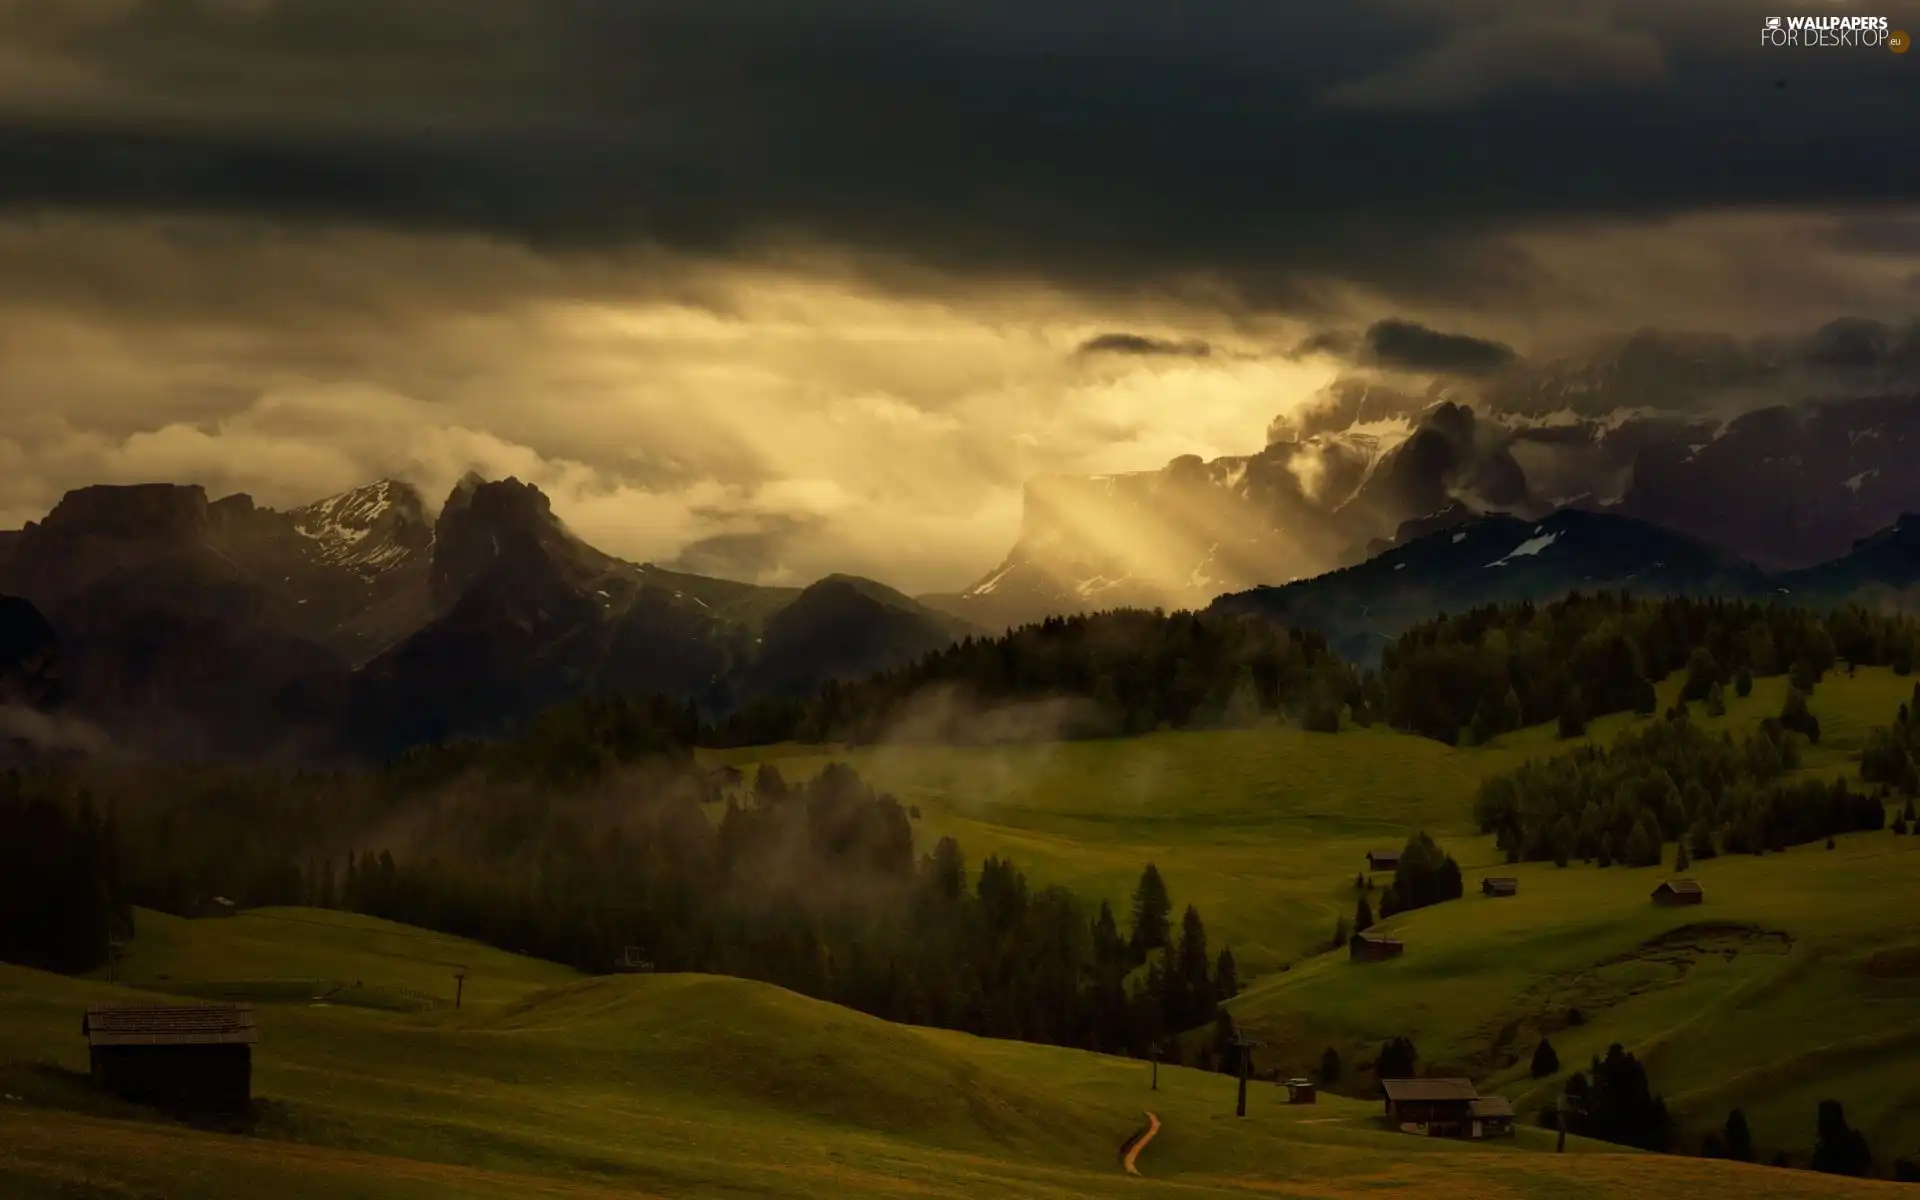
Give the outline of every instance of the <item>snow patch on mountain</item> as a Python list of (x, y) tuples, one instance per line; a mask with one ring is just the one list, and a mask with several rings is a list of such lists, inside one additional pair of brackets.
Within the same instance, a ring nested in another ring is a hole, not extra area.
[(1535, 556), (1557, 542), (1560, 536), (1559, 531), (1543, 534), (1536, 530), (1536, 535), (1522, 542), (1505, 556), (1487, 564), (1488, 569), (1507, 565), (1516, 558)]
[(427, 548), (431, 541), (431, 531), (420, 495), (408, 484), (387, 480), (340, 493), (289, 512), (295, 531), (312, 542), (316, 559), (372, 576), (400, 566)]
[(1857, 496), (1865, 483), (1878, 475), (1878, 469), (1871, 469), (1859, 473), (1843, 481), (1842, 486), (1853, 492)]

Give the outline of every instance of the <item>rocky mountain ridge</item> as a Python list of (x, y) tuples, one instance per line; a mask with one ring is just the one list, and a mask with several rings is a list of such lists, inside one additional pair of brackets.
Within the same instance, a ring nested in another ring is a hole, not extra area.
[(299, 758), (392, 753), (425, 740), (504, 733), (550, 705), (592, 692), (672, 693), (721, 711), (762, 694), (810, 690), (824, 681), (896, 666), (972, 631), (962, 623), (870, 581), (831, 580), (808, 589), (770, 588), (685, 574), (609, 556), (571, 533), (534, 485), (468, 476), (433, 516), (410, 485), (385, 480), (282, 513), (239, 495), (210, 501), (198, 485), (91, 486), (68, 493), (44, 519), (0, 539), (0, 595), (16, 597), (53, 630), (60, 690), (75, 713), (130, 744), (183, 757), (245, 752)]

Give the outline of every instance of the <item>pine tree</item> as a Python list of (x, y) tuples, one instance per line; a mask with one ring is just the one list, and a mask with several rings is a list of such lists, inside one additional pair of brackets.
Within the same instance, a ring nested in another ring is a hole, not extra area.
[(1319, 1078), (1322, 1085), (1330, 1087), (1340, 1081), (1343, 1069), (1341, 1059), (1336, 1049), (1328, 1046), (1323, 1053), (1319, 1070)]
[(1125, 945), (1120, 936), (1110, 903), (1103, 901), (1092, 928), (1094, 959), (1097, 965), (1108, 967), (1119, 965), (1125, 956)]
[(1729, 1112), (1724, 1127), (1724, 1140), (1727, 1157), (1736, 1161), (1752, 1162), (1753, 1151), (1751, 1135), (1743, 1109), (1736, 1107)]
[(1585, 734), (1587, 727), (1587, 709), (1580, 690), (1577, 686), (1569, 689), (1562, 702), (1558, 716), (1558, 734), (1563, 739), (1577, 738)]
[(1218, 1001), (1223, 1003), (1236, 997), (1239, 992), (1236, 963), (1229, 947), (1223, 947), (1216, 961), (1214, 993)]
[(1542, 1038), (1535, 1049), (1530, 1069), (1531, 1077), (1535, 1079), (1545, 1078), (1558, 1072), (1560, 1065), (1557, 1055), (1549, 1040)]
[(1374, 924), (1374, 916), (1367, 898), (1363, 895), (1358, 900), (1352, 928), (1354, 934), (1363, 933), (1372, 928)]
[(1176, 968), (1168, 974), (1178, 976), (1180, 1001), (1169, 1015), (1176, 1028), (1187, 1028), (1212, 1019), (1217, 1007), (1211, 975), (1206, 933), (1197, 909), (1190, 905), (1185, 910), (1176, 958)]
[(1660, 847), (1650, 834), (1644, 821), (1636, 822), (1625, 847), (1625, 865), (1633, 868), (1658, 865), (1660, 858)]
[(1155, 865), (1148, 863), (1132, 896), (1132, 927), (1130, 944), (1137, 961), (1143, 959), (1149, 951), (1167, 946), (1170, 938), (1172, 904), (1165, 884)]
[(1745, 698), (1750, 696), (1753, 688), (1753, 674), (1747, 667), (1743, 666), (1737, 670), (1735, 677), (1735, 691), (1737, 696)]
[(1811, 1165), (1814, 1171), (1855, 1177), (1864, 1175), (1871, 1163), (1871, 1155), (1863, 1134), (1849, 1126), (1845, 1118), (1843, 1106), (1839, 1100), (1827, 1099), (1819, 1103), (1815, 1145)]
[(1702, 818), (1695, 822), (1688, 836), (1688, 847), (1691, 859), (1695, 861), (1703, 861), (1715, 857), (1715, 847), (1712, 831), (1706, 819)]
[(1692, 860), (1689, 854), (1688, 846), (1686, 840), (1679, 840), (1677, 844), (1673, 869), (1676, 874), (1684, 872), (1689, 869), (1692, 864)]
[(1418, 1056), (1411, 1040), (1405, 1037), (1394, 1037), (1383, 1045), (1376, 1059), (1375, 1068), (1376, 1080), (1413, 1078)]

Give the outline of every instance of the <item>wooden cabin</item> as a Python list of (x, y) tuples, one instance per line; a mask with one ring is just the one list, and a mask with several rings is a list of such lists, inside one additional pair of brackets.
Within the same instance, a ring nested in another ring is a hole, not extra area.
[(1368, 852), (1366, 858), (1369, 870), (1387, 872), (1396, 871), (1401, 860), (1401, 851), (1376, 851)]
[(1664, 906), (1693, 905), (1702, 903), (1704, 899), (1704, 891), (1701, 885), (1694, 880), (1667, 880), (1650, 893), (1655, 903)]
[(1469, 1107), (1470, 1126), (1466, 1136), (1475, 1139), (1513, 1135), (1515, 1114), (1510, 1101), (1502, 1096), (1475, 1097)]
[(223, 1005), (89, 1005), (80, 1030), (88, 1040), (91, 1076), (96, 1086), (136, 1102), (170, 1109), (243, 1114), (251, 1104), (251, 1049), (258, 1039), (254, 1008), (251, 1004)]
[(1283, 1085), (1287, 1094), (1287, 1104), (1292, 1105), (1309, 1105), (1317, 1103), (1317, 1087), (1312, 1081), (1304, 1078), (1288, 1079)]
[(1350, 960), (1355, 961), (1381, 961), (1399, 956), (1404, 952), (1404, 944), (1399, 940), (1371, 930), (1353, 936), (1350, 941)]
[(1519, 881), (1515, 878), (1502, 877), (1498, 878), (1483, 878), (1482, 887), (1483, 894), (1489, 897), (1509, 897), (1517, 895)]
[(1464, 1078), (1442, 1078), (1438, 1079), (1391, 1079), (1380, 1082), (1385, 1098), (1387, 1116), (1402, 1131), (1437, 1137), (1470, 1137), (1472, 1125), (1472, 1105), (1479, 1098), (1474, 1083)]

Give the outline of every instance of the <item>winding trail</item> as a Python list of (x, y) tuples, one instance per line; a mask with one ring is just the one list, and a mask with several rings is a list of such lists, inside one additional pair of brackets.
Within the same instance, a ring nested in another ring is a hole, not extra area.
[(1128, 1149), (1123, 1160), (1123, 1168), (1128, 1175), (1140, 1176), (1135, 1163), (1141, 1151), (1157, 1134), (1161, 1127), (1161, 1120), (1154, 1112), (1146, 1111), (1149, 1125)]

